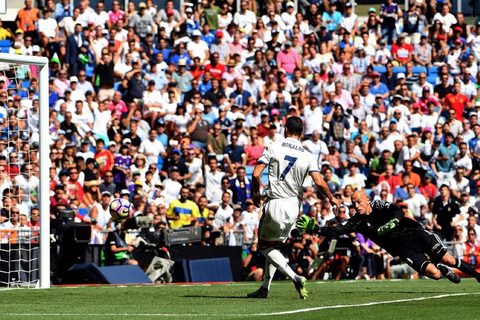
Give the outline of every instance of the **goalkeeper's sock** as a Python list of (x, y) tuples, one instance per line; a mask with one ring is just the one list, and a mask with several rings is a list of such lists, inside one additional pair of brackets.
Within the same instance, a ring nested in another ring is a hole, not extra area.
[(277, 268), (271, 263), (270, 263), (268, 259), (266, 259), (264, 275), (264, 280), (261, 286), (267, 289), (268, 290), (270, 290), (271, 283), (272, 281)]
[(262, 254), (268, 259), (270, 263), (286, 276), (290, 277), (293, 281), (297, 282), (300, 278), (291, 268), (288, 264), (287, 259), (284, 257), (280, 251), (274, 248), (268, 248), (261, 250)]
[(480, 282), (480, 273), (479, 273), (469, 264), (463, 260), (461, 259), (455, 258), (455, 267), (461, 271), (475, 278), (476, 278), (476, 280)]

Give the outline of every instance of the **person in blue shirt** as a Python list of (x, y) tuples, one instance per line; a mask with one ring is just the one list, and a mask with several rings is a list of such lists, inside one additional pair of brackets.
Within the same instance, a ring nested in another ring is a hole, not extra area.
[(378, 95), (376, 94), (381, 95), (383, 99), (387, 98), (389, 94), (389, 90), (387, 86), (384, 83), (380, 82), (380, 74), (377, 72), (373, 72), (372, 75), (373, 76), (373, 80), (371, 84), (370, 85), (370, 93), (375, 96)]
[(435, 159), (432, 163), (432, 167), (437, 177), (437, 184), (442, 185), (440, 184), (447, 183), (452, 177), (453, 179), (455, 157), (458, 151), (458, 147), (453, 143), (455, 138), (451, 132), (446, 132), (444, 135), (444, 144), (440, 145), (438, 149), (434, 155)]
[(73, 11), (71, 8), (70, 4), (70, 0), (63, 0), (55, 5), (55, 18), (57, 22), (59, 22), (64, 18), (72, 15)]
[(169, 81), (166, 77), (165, 72), (162, 72), (158, 71), (158, 67), (157, 63), (152, 63), (150, 66), (150, 71), (145, 75), (145, 79), (148, 80), (154, 80), (155, 82), (155, 89), (158, 90), (163, 90), (163, 88), (167, 85)]
[(324, 12), (322, 16), (322, 20), (326, 23), (326, 27), (328, 32), (332, 33), (336, 30), (342, 19), (342, 15), (340, 12), (336, 11), (336, 3), (330, 3), (329, 8), (329, 10)]
[(179, 43), (176, 48), (175, 52), (170, 56), (169, 62), (174, 64), (178, 66), (178, 63), (180, 59), (185, 59), (186, 61), (186, 65), (188, 66), (192, 64), (192, 60), (191, 60), (190, 56), (186, 50), (186, 44), (184, 43)]
[(163, 119), (161, 118), (157, 121), (157, 125), (156, 126), (158, 135), (157, 135), (156, 139), (161, 142), (164, 147), (167, 148), (169, 144), (169, 140), (168, 136), (165, 132), (165, 124)]
[(235, 80), (236, 90), (231, 93), (229, 98), (234, 100), (232, 102), (240, 107), (250, 105), (252, 98), (251, 93), (245, 90), (243, 90), (243, 79), (237, 79)]
[(163, 54), (163, 60), (167, 63), (169, 63), (170, 56), (172, 52), (171, 48), (169, 48), (169, 45), (165, 38), (160, 38), (158, 42), (159, 43), (159, 47), (158, 48), (159, 52)]
[(205, 95), (207, 91), (209, 91), (212, 87), (211, 79), (212, 79), (211, 73), (209, 71), (205, 71), (202, 78), (202, 81), (199, 81), (199, 87), (198, 87), (201, 94), (203, 96)]
[(209, 124), (211, 126), (213, 125), (217, 117), (216, 117), (215, 113), (212, 108), (212, 102), (209, 100), (205, 100), (203, 104), (204, 106), (204, 112), (202, 116), (202, 119), (206, 120)]
[(203, 27), (201, 39), (202, 40), (207, 43), (207, 45), (210, 47), (214, 42), (215, 44), (216, 39), (215, 34), (211, 32), (210, 27), (208, 23), (205, 23)]

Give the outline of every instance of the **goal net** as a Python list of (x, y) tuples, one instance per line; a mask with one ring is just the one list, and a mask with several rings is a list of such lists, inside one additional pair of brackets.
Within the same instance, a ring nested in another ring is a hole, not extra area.
[(28, 287), (38, 287), (47, 288), (50, 284), (50, 239), (49, 176), (49, 121), (48, 62), (47, 58), (7, 54), (0, 54), (0, 219), (0, 287), (5, 288)]

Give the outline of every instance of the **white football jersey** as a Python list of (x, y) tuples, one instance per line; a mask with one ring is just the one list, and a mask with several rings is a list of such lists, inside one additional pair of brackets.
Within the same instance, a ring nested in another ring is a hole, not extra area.
[(258, 161), (267, 165), (268, 169), (269, 185), (264, 193), (271, 199), (301, 198), (303, 195), (303, 182), (310, 172), (319, 171), (317, 162), (315, 158), (309, 151), (304, 148), (299, 140), (292, 138), (286, 138), (285, 140), (273, 142), (267, 147)]

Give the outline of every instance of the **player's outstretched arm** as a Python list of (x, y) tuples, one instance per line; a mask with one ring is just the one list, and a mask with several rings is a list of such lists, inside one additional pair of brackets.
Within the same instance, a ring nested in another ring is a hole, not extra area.
[(303, 215), (296, 220), (296, 227), (297, 229), (305, 232), (327, 237), (331, 238), (335, 238), (345, 234), (348, 234), (354, 232), (355, 226), (354, 218), (350, 219), (345, 225), (338, 225), (331, 227), (321, 227), (316, 223), (315, 219), (306, 215)]
[(258, 162), (255, 166), (253, 171), (252, 178), (252, 191), (253, 197), (252, 199), (256, 207), (260, 207), (261, 198), (260, 191), (261, 177), (263, 172), (266, 167), (266, 163)]
[(310, 172), (310, 174), (315, 184), (320, 190), (323, 195), (329, 199), (332, 204), (338, 207), (340, 204), (340, 200), (339, 200), (334, 197), (325, 181), (322, 177), (318, 171), (314, 171)]

